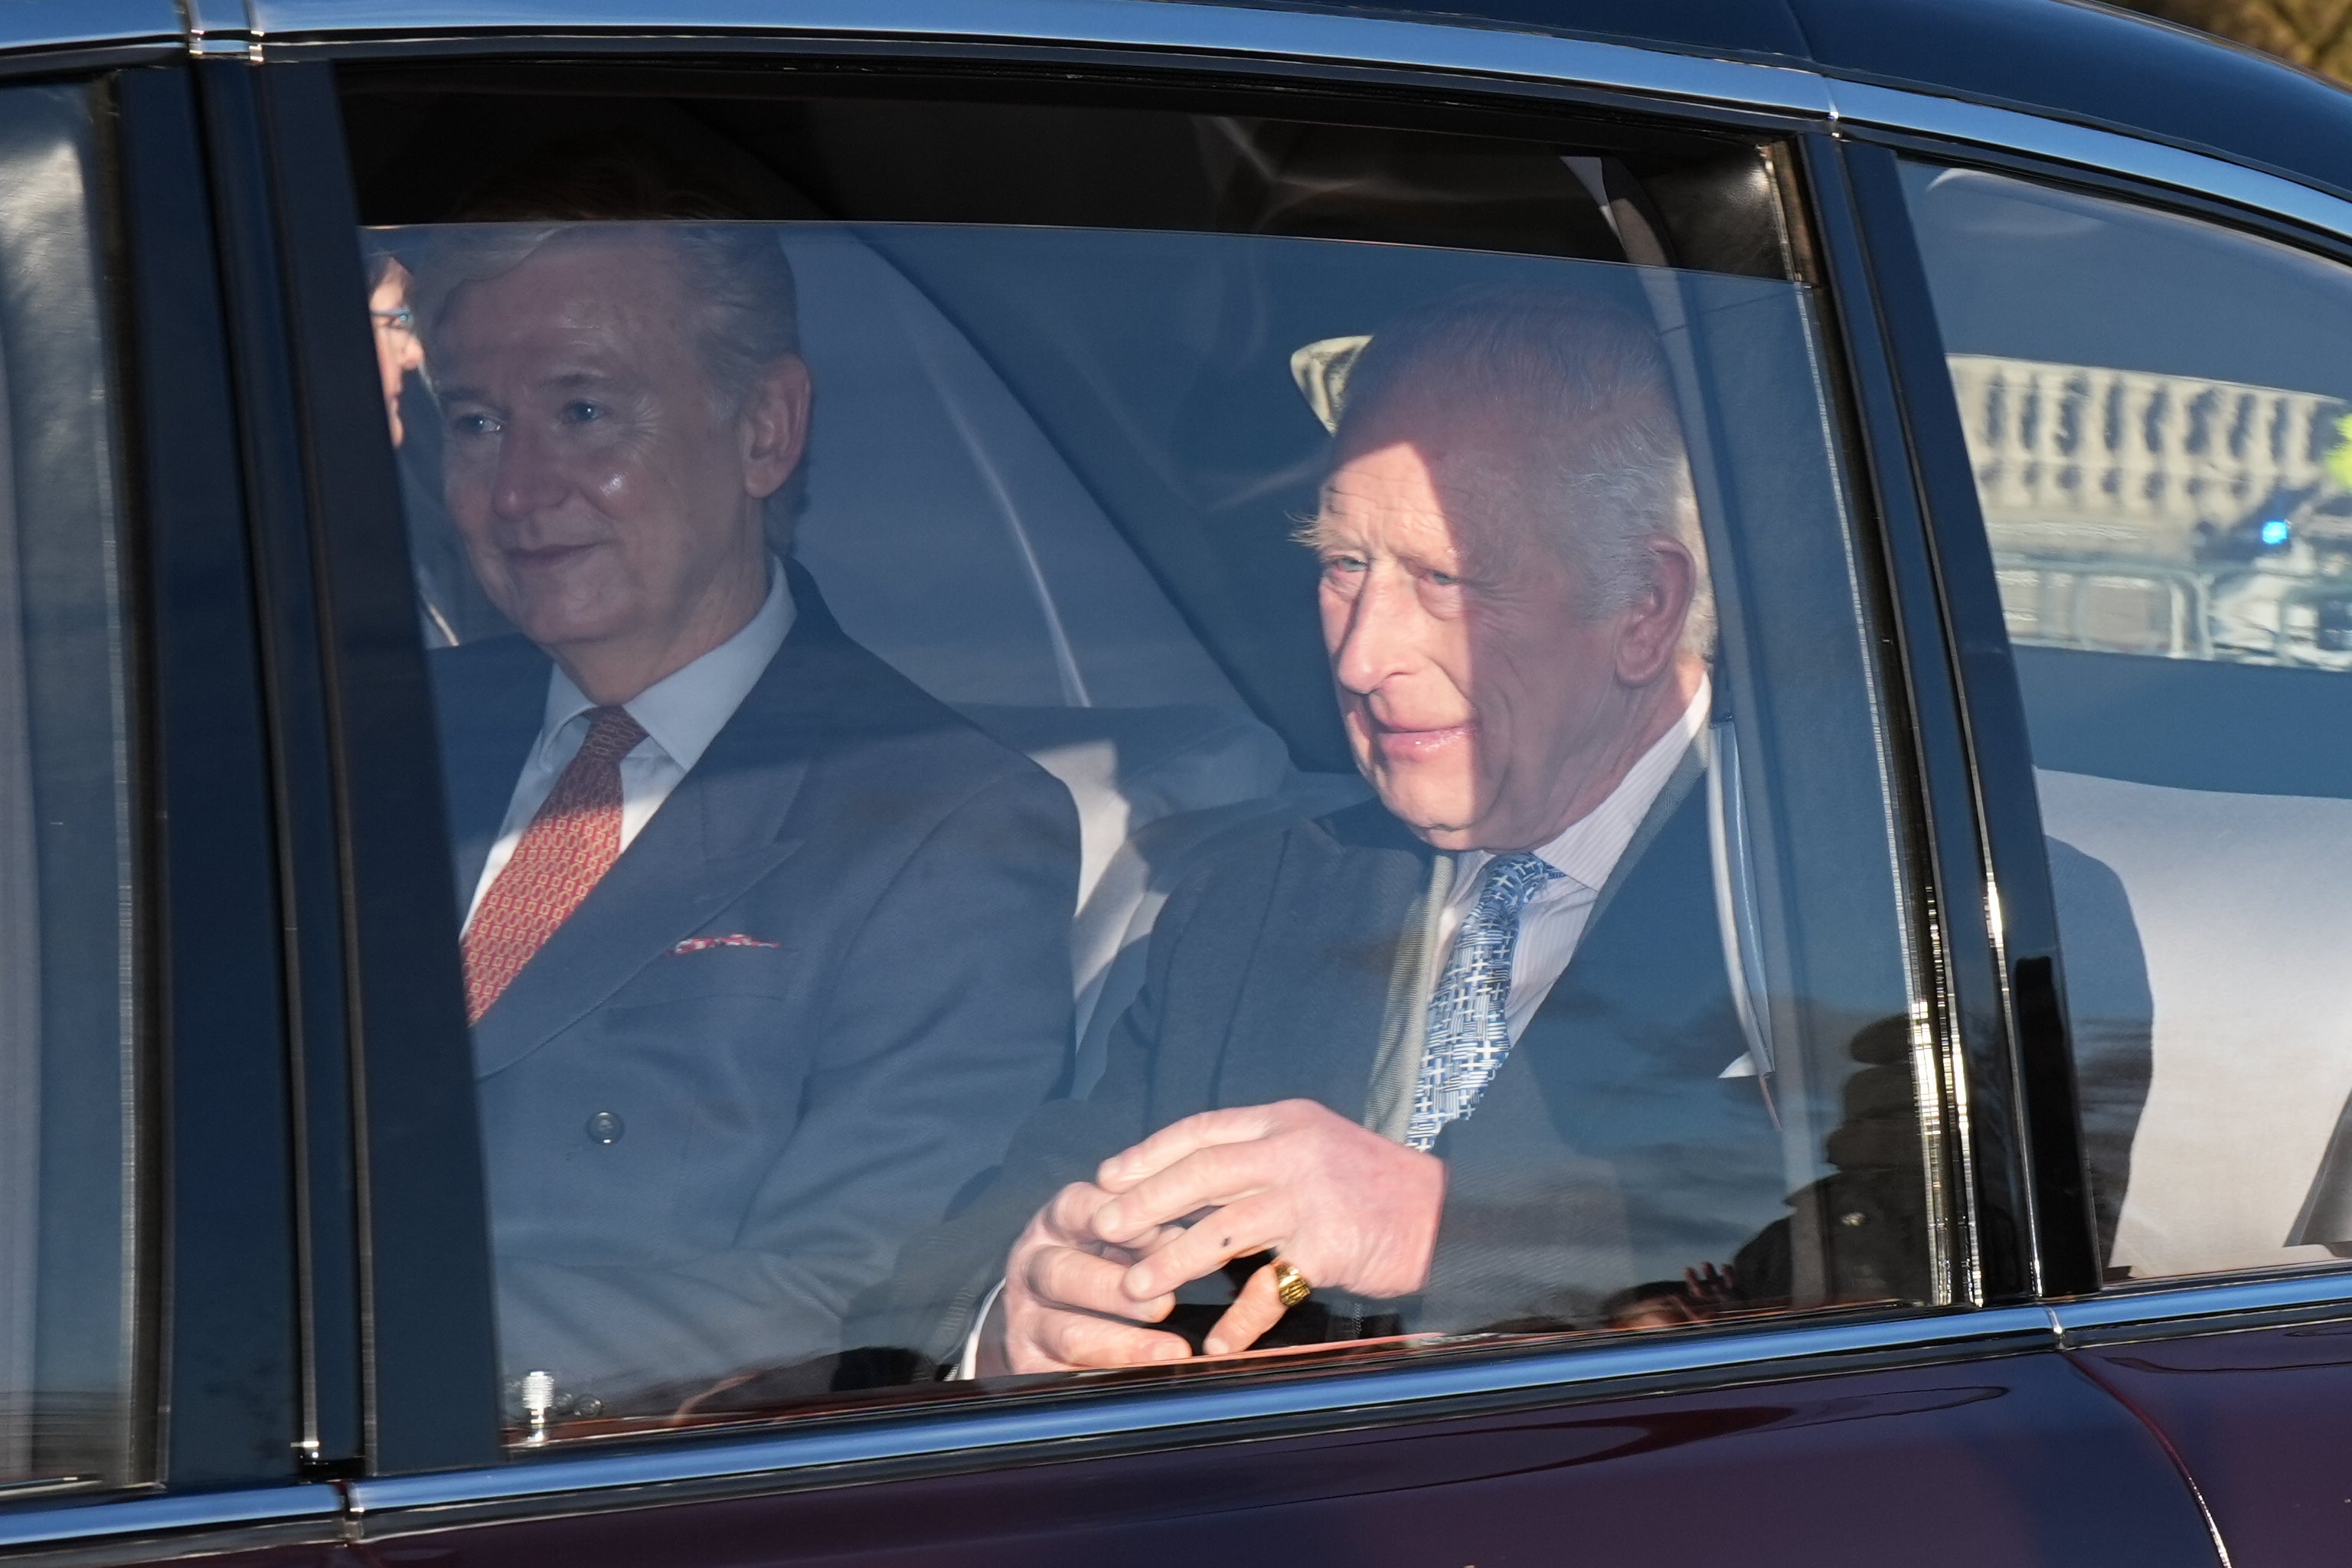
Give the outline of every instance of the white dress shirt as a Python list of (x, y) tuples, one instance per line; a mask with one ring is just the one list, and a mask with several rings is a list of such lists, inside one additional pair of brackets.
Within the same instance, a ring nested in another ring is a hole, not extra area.
[[(794, 622), (795, 609), (780, 564), (771, 556), (769, 595), (751, 620), (729, 639), (621, 705), (647, 734), (620, 763), (623, 798), (620, 844), (624, 851), (692, 767), (747, 697), (782, 646)], [(564, 769), (584, 742), (594, 704), (559, 667), (551, 674), (541, 728), (516, 784), (501, 829), (486, 860), (467, 910), (467, 925)]]
[[(1706, 679), (1677, 722), (1649, 747), (1601, 804), (1533, 852), (1560, 874), (1534, 893), (1521, 910), (1506, 1012), (1508, 1036), (1515, 1045), (1571, 961), (1604, 885), (1685, 753), (1706, 726), (1712, 707), (1711, 684)], [(1481, 872), (1493, 856), (1484, 849), (1459, 852), (1449, 900), (1439, 917), (1437, 952), (1450, 954), (1454, 940), (1478, 897)]]

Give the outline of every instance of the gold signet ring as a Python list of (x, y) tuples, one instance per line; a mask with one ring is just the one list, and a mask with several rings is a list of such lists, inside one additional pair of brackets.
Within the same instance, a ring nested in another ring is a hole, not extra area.
[(1271, 1265), (1274, 1284), (1277, 1299), (1286, 1309), (1296, 1308), (1308, 1299), (1314, 1289), (1304, 1275), (1293, 1265), (1277, 1258)]

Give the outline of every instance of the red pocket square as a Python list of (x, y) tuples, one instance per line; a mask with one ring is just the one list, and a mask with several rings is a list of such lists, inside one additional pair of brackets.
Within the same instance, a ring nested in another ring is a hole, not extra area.
[(743, 934), (732, 934), (690, 938), (680, 942), (672, 949), (673, 954), (681, 955), (723, 947), (779, 948), (779, 943)]

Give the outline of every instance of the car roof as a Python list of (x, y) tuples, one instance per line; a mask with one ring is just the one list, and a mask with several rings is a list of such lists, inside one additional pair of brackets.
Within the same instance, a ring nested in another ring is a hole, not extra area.
[[(2256, 51), (2152, 18), (2079, 0), (1396, 0), (1392, 4), (1346, 6), (1349, 12), (1535, 30), (1809, 68), (1830, 76), (1904, 87), (2049, 114), (2211, 152), (2338, 192), (2352, 193), (2352, 90)], [(1259, 8), (1332, 10), (1303, 0), (1241, 0)]]
[[(1828, 77), (1889, 85), (2058, 117), (2212, 153), (2352, 198), (2352, 90), (2257, 51), (2092, 0), (1192, 0), (1234, 8), (1380, 16), (1602, 39), (1693, 54), (1805, 68)], [(621, 26), (634, 14), (675, 23), (704, 8), (736, 17), (755, 7), (747, 0), (527, 0), (474, 7), (425, 0), (246, 0), (255, 32), (323, 36), (383, 29), (392, 20), (411, 35), (469, 31), (491, 13), (512, 13), (497, 31), (526, 35), (551, 16)], [(11, 0), (10, 41), (58, 43), (68, 37), (178, 32), (173, 0)], [(989, 0), (953, 0), (978, 19), (989, 16)], [(1086, 7), (1069, 7), (1066, 22), (1083, 37)]]

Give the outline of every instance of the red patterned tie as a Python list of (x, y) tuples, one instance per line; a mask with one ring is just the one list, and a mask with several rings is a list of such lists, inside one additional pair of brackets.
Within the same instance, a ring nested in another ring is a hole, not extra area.
[(478, 1022), (528, 962), (585, 898), (619, 856), (623, 796), (619, 763), (647, 733), (619, 706), (592, 710), (592, 724), (586, 738), (525, 830), (510, 858), (483, 898), (464, 941), (469, 1023)]

